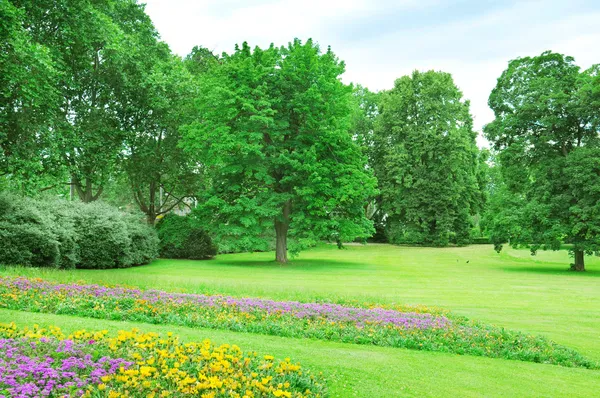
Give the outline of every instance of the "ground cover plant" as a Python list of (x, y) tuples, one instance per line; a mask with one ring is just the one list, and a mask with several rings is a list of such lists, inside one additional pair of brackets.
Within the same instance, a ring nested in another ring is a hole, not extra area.
[(155, 333), (144, 333), (138, 330), (122, 331), (112, 335), (106, 330), (93, 332), (82, 330), (66, 335), (58, 328), (19, 328), (12, 323), (0, 325), (0, 397), (61, 396), (108, 397), (157, 397), (193, 395), (205, 397), (325, 397), (327, 393), (321, 380), (289, 359), (277, 360), (272, 355), (258, 356), (255, 352), (245, 353), (235, 345), (224, 344), (217, 347), (207, 339), (199, 343), (183, 343), (170, 332), (165, 337)]
[(376, 307), (353, 307), (327, 303), (306, 303), (211, 295), (172, 293), (153, 290), (146, 291), (130, 288), (75, 284), (59, 284), (38, 279), (0, 277), (0, 306), (10, 309), (94, 317), (102, 319), (128, 320), (152, 323), (214, 328), (291, 337), (305, 337), (361, 344), (368, 344), (512, 359), (579, 367), (595, 368), (599, 365), (586, 359), (575, 351), (538, 336), (530, 335), (490, 326), (458, 317), (452, 317), (421, 307), (416, 310)]

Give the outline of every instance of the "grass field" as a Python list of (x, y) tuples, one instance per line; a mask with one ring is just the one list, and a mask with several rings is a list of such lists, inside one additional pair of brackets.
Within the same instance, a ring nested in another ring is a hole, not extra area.
[[(303, 253), (288, 266), (280, 266), (272, 262), (273, 253), (223, 255), (212, 261), (191, 261), (159, 260), (147, 266), (121, 270), (61, 272), (48, 270), (6, 269), (0, 271), (0, 275), (38, 276), (50, 280), (113, 283), (172, 291), (215, 293), (308, 301), (316, 299), (365, 301), (387, 303), (421, 304), (444, 307), (456, 313), (497, 325), (546, 336), (562, 344), (576, 349), (590, 358), (600, 360), (600, 258), (586, 257), (588, 271), (580, 275), (566, 271), (570, 261), (567, 252), (541, 252), (534, 258), (525, 250), (508, 250), (497, 255), (490, 246), (439, 249), (371, 245), (351, 246), (341, 251), (331, 246), (325, 246)], [(15, 321), (20, 324), (54, 324), (66, 328), (99, 328), (126, 329), (135, 326), (146, 330), (173, 331), (188, 339), (211, 338), (219, 342), (237, 343), (246, 349), (272, 353), (283, 357), (290, 356), (307, 366), (328, 376), (332, 396), (352, 396), (369, 397), (392, 396), (592, 396), (600, 387), (600, 372), (521, 362), (335, 343), (302, 339), (290, 339), (232, 332), (113, 322), (63, 316), (23, 313), (1, 310), (0, 321)]]

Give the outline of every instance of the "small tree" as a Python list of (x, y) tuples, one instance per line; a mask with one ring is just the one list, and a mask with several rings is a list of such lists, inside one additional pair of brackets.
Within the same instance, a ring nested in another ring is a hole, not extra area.
[(484, 128), (486, 136), (497, 152), (506, 189), (496, 201), (503, 207), (502, 218), (491, 225), (497, 250), (508, 240), (513, 246), (528, 245), (534, 254), (539, 248), (558, 250), (562, 243), (571, 243), (575, 261), (572, 269), (584, 271), (584, 253), (600, 252), (600, 177), (600, 160), (599, 119), (596, 107), (600, 93), (600, 82), (596, 66), (581, 74), (573, 58), (550, 52), (544, 52), (540, 56), (520, 58), (510, 62), (508, 68), (503, 72), (489, 98), (489, 104), (495, 114), (495, 120)]
[(264, 234), (266, 229), (274, 227), (276, 234), (276, 261), (287, 263), (288, 235), (292, 238), (289, 248), (294, 252), (323, 238), (348, 239), (370, 236), (373, 224), (366, 219), (363, 206), (375, 191), (375, 180), (365, 168), (366, 159), (349, 133), (350, 89), (338, 79), (345, 68), (329, 48), (324, 54), (310, 39), (305, 44), (296, 39), (286, 47), (253, 50), (245, 43), (231, 55), (224, 55), (221, 66), (212, 69), (202, 81), (201, 96), (197, 98), (198, 120), (185, 129), (183, 147), (208, 167), (212, 186), (199, 210), (212, 220), (213, 232), (217, 237), (226, 235), (240, 237), (250, 249)]

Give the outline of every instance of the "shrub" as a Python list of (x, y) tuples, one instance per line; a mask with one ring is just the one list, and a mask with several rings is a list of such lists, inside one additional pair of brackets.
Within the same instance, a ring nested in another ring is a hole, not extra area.
[(159, 240), (155, 230), (146, 224), (141, 222), (136, 216), (128, 216), (126, 220), (127, 222), (127, 227), (131, 241), (129, 257), (131, 263), (135, 265), (144, 264), (148, 263), (158, 256), (159, 248)]
[(0, 224), (0, 240), (2, 243), (0, 246), (0, 262), (7, 264), (18, 264), (26, 266), (47, 267), (58, 267), (60, 263), (60, 259), (59, 244), (48, 231), (45, 231), (37, 225), (33, 224), (16, 225), (3, 221)]
[(0, 197), (0, 238), (2, 242), (0, 249), (0, 263), (27, 266), (65, 268), (113, 268), (144, 264), (156, 257), (158, 250), (158, 239), (154, 230), (142, 222), (140, 218), (124, 213), (113, 207), (102, 203), (88, 204), (55, 200), (35, 200), (2, 193)]
[(77, 234), (77, 241), (80, 252), (80, 261), (79, 268), (102, 269), (127, 267), (133, 265), (129, 256), (132, 242), (128, 232), (127, 224), (120, 213), (116, 209), (101, 203), (79, 204), (79, 210), (75, 216), (75, 227)]
[(59, 238), (53, 231), (57, 229), (50, 218), (44, 216), (33, 201), (17, 197), (3, 192), (0, 196), (0, 238), (2, 243), (0, 247), (0, 263), (11, 264), (18, 264), (26, 266), (47, 267), (61, 267), (60, 245)]
[(489, 237), (474, 237), (472, 238), (471, 239), (471, 243), (474, 244), (490, 244), (492, 243)]
[(217, 253), (217, 249), (209, 235), (200, 226), (196, 225), (196, 221), (191, 217), (180, 216), (173, 214), (169, 214), (158, 222), (157, 226), (158, 236), (160, 240), (160, 248), (159, 252), (161, 257), (168, 258), (205, 259), (214, 257)]

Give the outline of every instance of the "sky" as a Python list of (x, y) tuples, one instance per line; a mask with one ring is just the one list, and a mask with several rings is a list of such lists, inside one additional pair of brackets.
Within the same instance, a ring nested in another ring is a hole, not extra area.
[[(345, 82), (359, 83), (374, 91), (393, 88), (394, 80), (415, 70), (438, 70), (451, 73), (456, 84), (471, 103), (474, 125), (478, 131), (493, 119), (493, 113), (487, 105), (487, 99), (498, 78), (510, 60), (523, 56), (533, 56), (549, 50), (573, 56), (583, 69), (600, 62), (600, 0), (524, 0), (518, 1), (506, 0), (303, 0), (142, 0), (162, 39), (178, 54), (184, 56), (197, 44), (206, 47), (217, 53), (233, 51), (235, 44), (246, 41), (252, 46), (284, 45), (295, 38), (316, 40), (324, 50), (329, 46), (346, 64), (346, 72), (342, 78)], [(479, 137), (478, 144), (486, 146), (485, 138)]]

